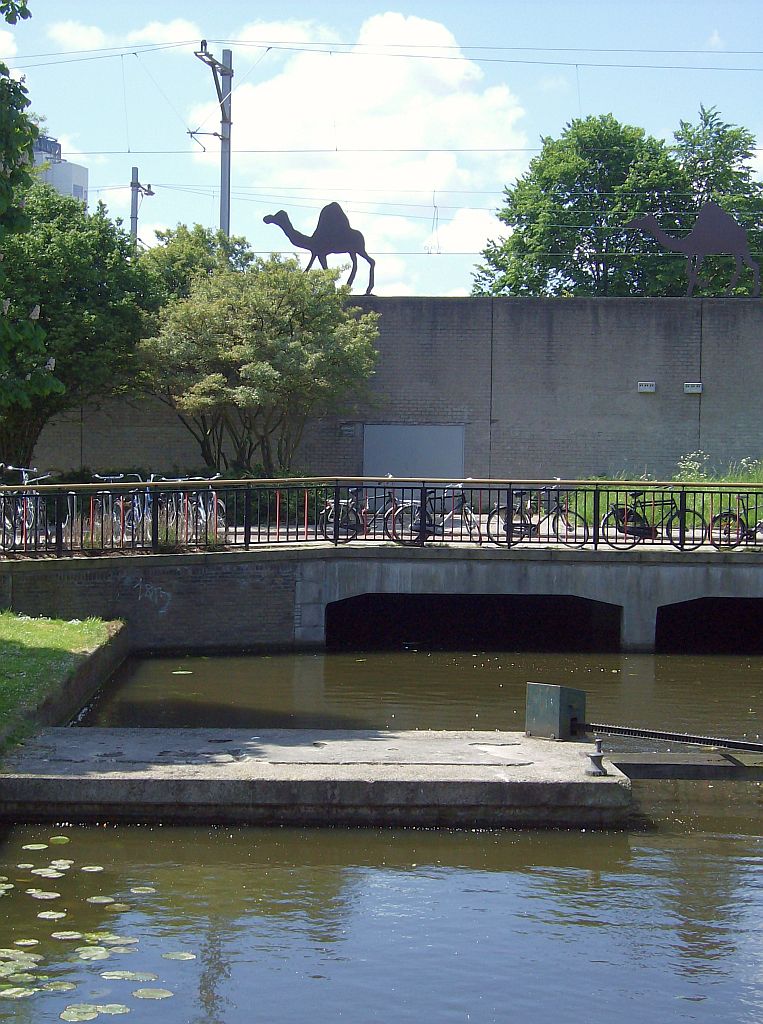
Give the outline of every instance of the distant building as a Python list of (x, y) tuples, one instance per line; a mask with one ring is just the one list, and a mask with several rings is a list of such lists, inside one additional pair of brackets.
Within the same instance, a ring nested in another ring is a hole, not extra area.
[(61, 152), (61, 144), (55, 139), (40, 135), (34, 145), (34, 161), (36, 166), (41, 166), (40, 179), (47, 182), (61, 194), (72, 196), (87, 205), (88, 199), (88, 169), (84, 167), (62, 159)]

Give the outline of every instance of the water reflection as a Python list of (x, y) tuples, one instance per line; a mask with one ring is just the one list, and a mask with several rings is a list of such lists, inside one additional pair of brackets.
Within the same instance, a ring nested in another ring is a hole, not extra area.
[[(713, 832), (585, 833), (146, 828), (65, 828), (72, 868), (56, 881), (67, 916), (64, 924), (38, 919), (40, 903), (25, 893), (32, 875), (15, 867), (23, 862), (47, 863), (58, 851), (23, 851), (23, 845), (46, 840), (50, 832), (28, 826), (2, 834), (0, 872), (16, 882), (2, 901), (1, 947), (13, 949), (15, 940), (37, 938), (42, 959), (32, 973), (75, 983), (73, 993), (37, 991), (23, 1001), (0, 999), (0, 1019), (52, 1021), (71, 1003), (121, 1003), (170, 1024), (185, 1022), (327, 1021), (505, 1021), (508, 1007), (519, 1020), (546, 1022), (590, 1016), (594, 992), (597, 1013), (615, 1012), (628, 1021), (655, 1019), (669, 1023), (691, 1019), (700, 1000), (702, 1019), (753, 1020), (763, 1004), (756, 979), (763, 894), (757, 880), (761, 849), (757, 835)], [(80, 961), (73, 944), (51, 938), (61, 928), (101, 934), (109, 930), (133, 945), (111, 945), (107, 960)], [(156, 975), (153, 985), (175, 993), (155, 1006), (135, 999), (136, 982), (103, 978), (104, 969)], [(117, 914), (84, 901), (96, 892), (130, 903), (130, 909)], [(167, 960), (161, 955), (173, 950), (194, 953), (196, 960)], [(86, 862), (104, 867), (97, 876), (78, 870)]]
[(763, 688), (763, 657), (706, 656), (425, 651), (288, 654), (254, 657), (148, 659), (131, 661), (96, 701), (81, 723), (104, 726), (286, 728), (441, 729), (523, 729), (526, 681), (557, 682), (587, 691), (589, 720), (705, 734), (759, 738)]

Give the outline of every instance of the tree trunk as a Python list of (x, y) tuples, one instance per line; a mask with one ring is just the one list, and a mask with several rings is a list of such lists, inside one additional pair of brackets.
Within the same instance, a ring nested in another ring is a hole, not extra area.
[(15, 406), (0, 413), (0, 462), (25, 468), (31, 466), (34, 450), (42, 430), (50, 417), (47, 413), (33, 408), (27, 409)]

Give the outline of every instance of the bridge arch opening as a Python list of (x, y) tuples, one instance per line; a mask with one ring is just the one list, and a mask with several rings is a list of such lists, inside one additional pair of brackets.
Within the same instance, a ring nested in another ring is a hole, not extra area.
[(740, 653), (763, 654), (763, 598), (736, 598), (708, 597), (659, 607), (657, 614), (655, 644), (657, 651), (663, 653)]
[(605, 651), (619, 649), (621, 610), (619, 606), (568, 596), (544, 595), (507, 595), (379, 594), (371, 593), (334, 602), (326, 606), (326, 644), (329, 649), (339, 650), (398, 649), (409, 646), (454, 650), (475, 646), (481, 649), (514, 650)]

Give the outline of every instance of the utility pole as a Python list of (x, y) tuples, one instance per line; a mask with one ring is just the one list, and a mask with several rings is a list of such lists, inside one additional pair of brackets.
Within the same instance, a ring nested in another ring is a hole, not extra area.
[(131, 190), (131, 201), (130, 232), (133, 241), (137, 241), (138, 209), (138, 195), (151, 196), (155, 195), (150, 185), (144, 186), (139, 183), (137, 167), (132, 167)]
[(222, 50), (222, 62), (218, 61), (207, 49), (207, 41), (202, 38), (199, 51), (195, 51), (195, 56), (211, 68), (221, 112), (221, 129), (219, 135), (221, 143), (220, 225), (220, 229), (226, 236), (230, 236), (230, 184), (231, 162), (231, 85), (233, 74), (232, 51), (227, 49)]

